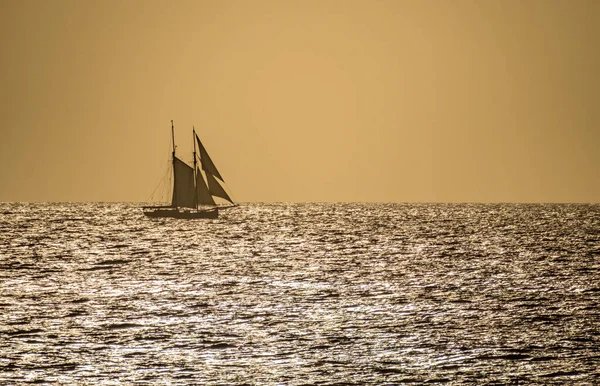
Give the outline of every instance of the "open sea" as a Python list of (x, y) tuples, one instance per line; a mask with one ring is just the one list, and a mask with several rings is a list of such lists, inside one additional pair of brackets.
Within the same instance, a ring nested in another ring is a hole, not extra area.
[(0, 203), (0, 385), (27, 383), (101, 385), (131, 384), (282, 385), (510, 384), (600, 384), (600, 204), (247, 204), (221, 211), (219, 220), (149, 219), (142, 214), (141, 204), (101, 203)]

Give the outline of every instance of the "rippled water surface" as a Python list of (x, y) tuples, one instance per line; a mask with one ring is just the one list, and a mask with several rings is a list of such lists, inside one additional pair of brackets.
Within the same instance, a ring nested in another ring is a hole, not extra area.
[(218, 220), (146, 219), (136, 204), (20, 204), (0, 203), (0, 385), (24, 382), (78, 384), (325, 384), (479, 383), (600, 384), (600, 205), (297, 204), (246, 204), (224, 211)]

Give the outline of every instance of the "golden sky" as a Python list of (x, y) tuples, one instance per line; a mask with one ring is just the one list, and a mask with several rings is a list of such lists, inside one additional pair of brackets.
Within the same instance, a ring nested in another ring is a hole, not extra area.
[(0, 0), (0, 201), (147, 201), (166, 169), (170, 155), (170, 119), (174, 119), (178, 154), (185, 160), (191, 160), (191, 129), (193, 124), (237, 201), (514, 202), (600, 202), (600, 1), (498, 1), (376, 1), (275, 1)]

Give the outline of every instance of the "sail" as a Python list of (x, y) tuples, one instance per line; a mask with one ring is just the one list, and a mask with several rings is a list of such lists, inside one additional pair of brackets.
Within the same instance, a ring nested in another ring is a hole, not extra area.
[(194, 183), (194, 169), (176, 157), (175, 157), (173, 162), (174, 174), (174, 183), (172, 201), (171, 207), (184, 207), (195, 208), (195, 195), (196, 193)]
[(196, 173), (197, 198), (197, 205), (216, 205), (214, 200), (210, 193), (208, 188), (202, 176), (201, 172), (199, 168), (197, 168)]
[(206, 173), (206, 177), (208, 182), (208, 188), (211, 194), (214, 196), (220, 197), (234, 204), (232, 200), (219, 183), (215, 178), (214, 176), (209, 173)]
[(196, 138), (200, 153), (200, 158), (202, 165), (202, 169), (208, 173), (206, 174), (211, 174), (217, 177), (222, 181), (224, 181), (211, 159), (206, 150), (203, 146), (199, 138), (196, 133)]

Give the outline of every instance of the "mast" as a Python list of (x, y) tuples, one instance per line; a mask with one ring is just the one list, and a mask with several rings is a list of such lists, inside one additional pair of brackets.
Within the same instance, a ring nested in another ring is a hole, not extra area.
[(194, 197), (194, 203), (197, 210), (198, 207), (198, 193), (197, 174), (198, 172), (197, 167), (196, 146), (195, 136), (196, 137), (195, 131), (195, 127), (193, 125), (193, 138), (192, 140), (194, 144), (193, 160), (194, 176), (195, 191), (196, 193)]
[(174, 127), (173, 120), (171, 120), (172, 130), (172, 141), (173, 149), (172, 153), (173, 159), (174, 161), (175, 155), (175, 151), (174, 134)]
[(171, 120), (172, 136), (172, 144), (173, 148), (172, 149), (172, 157), (173, 177), (173, 192), (172, 203), (176, 203), (176, 193), (175, 168), (175, 164), (176, 160), (175, 156), (175, 152), (174, 131), (174, 125), (173, 120)]
[[(173, 155), (173, 190), (171, 207), (176, 208), (193, 208), (197, 209), (197, 205), (200, 200), (197, 196), (198, 189), (195, 183), (195, 173), (193, 168), (187, 163), (181, 160), (176, 154), (176, 145), (173, 145), (172, 153)], [(174, 142), (174, 125), (172, 121), (172, 132), (173, 144)]]

